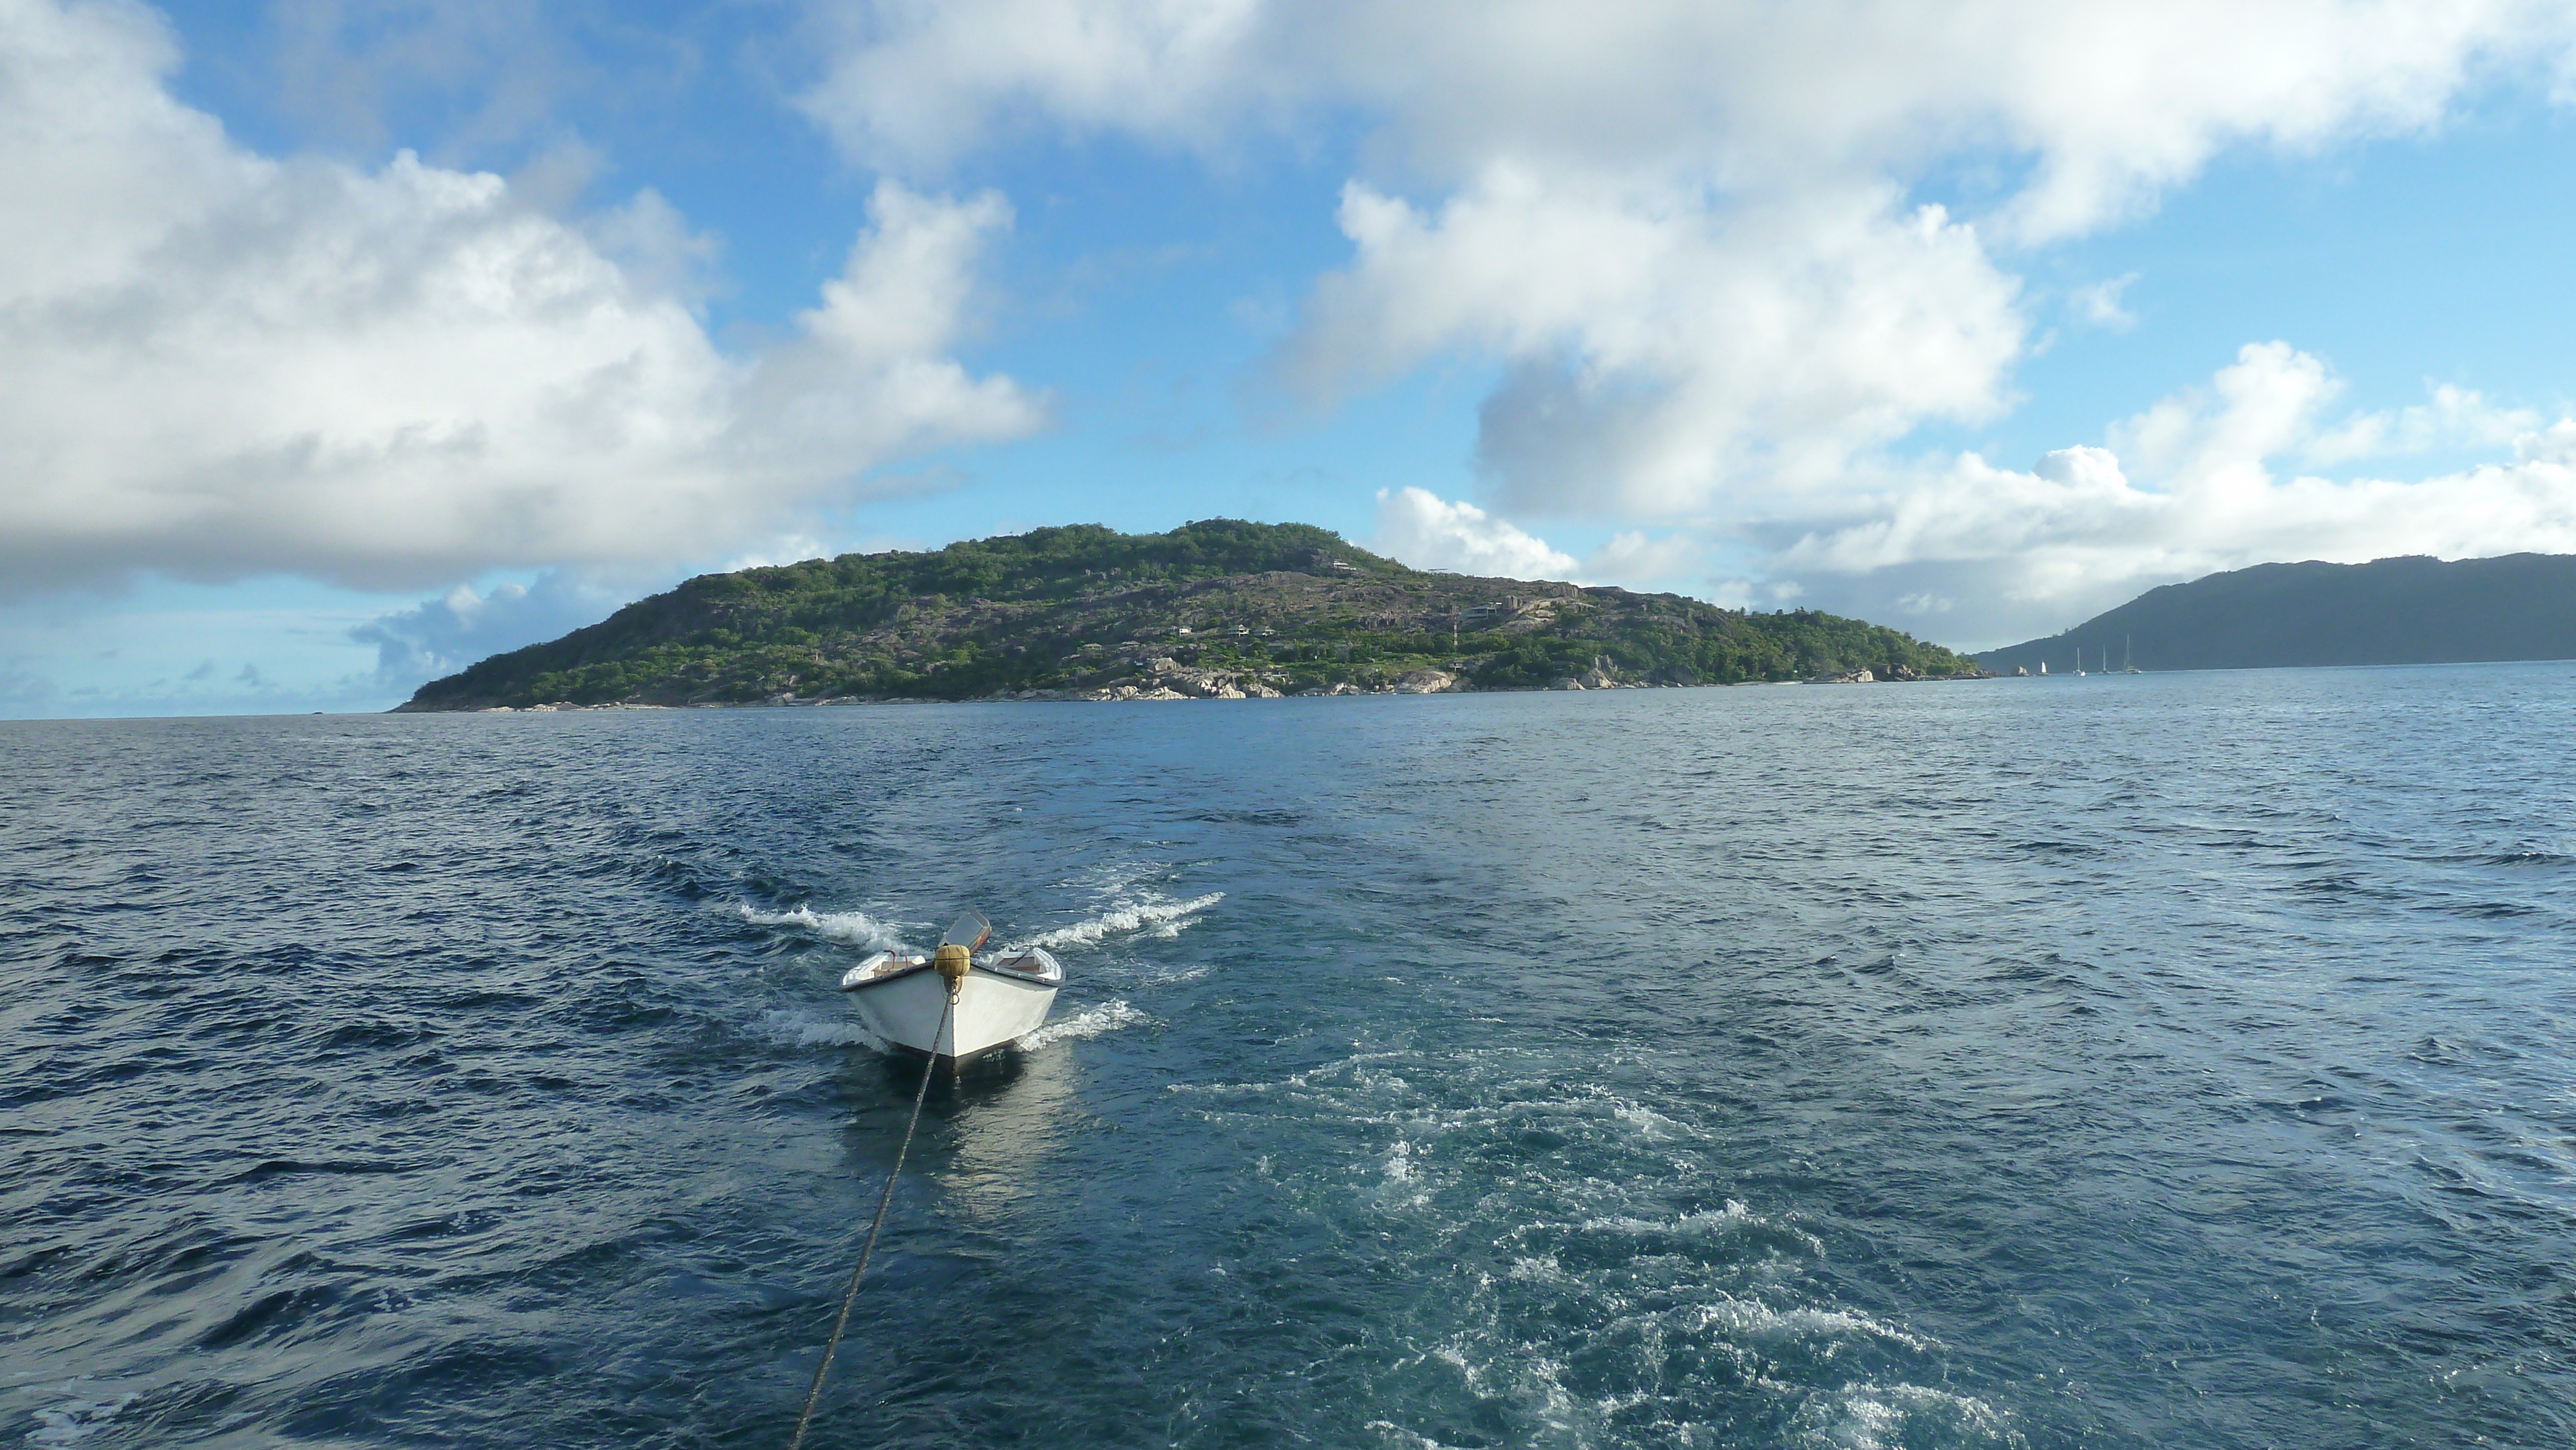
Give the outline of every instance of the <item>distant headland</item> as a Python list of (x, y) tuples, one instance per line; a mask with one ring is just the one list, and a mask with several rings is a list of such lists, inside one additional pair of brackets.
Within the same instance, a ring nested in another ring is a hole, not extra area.
[(1049, 528), (924, 552), (884, 552), (697, 577), (561, 639), (494, 656), (418, 690), (405, 712), (627, 705), (808, 704), (903, 699), (1170, 700), (1288, 695), (1679, 686), (1789, 680), (1908, 680), (1976, 677), (1973, 660), (1889, 628), (1812, 611), (1745, 612), (1672, 595), (1419, 571), (1362, 550), (1320, 527), (1205, 520), (1161, 534), (1131, 535), (1092, 525)]
[(2352, 565), (2315, 562), (2265, 564), (2158, 588), (2061, 634), (1981, 653), (1975, 659), (1990, 672), (2069, 673), (2081, 657), (2084, 668), (2159, 670), (2415, 664), (2576, 658), (2576, 556), (2525, 554), (2450, 562), (2415, 555)]

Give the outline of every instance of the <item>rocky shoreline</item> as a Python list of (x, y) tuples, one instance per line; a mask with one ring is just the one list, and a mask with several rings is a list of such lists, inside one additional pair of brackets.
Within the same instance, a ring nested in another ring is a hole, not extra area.
[[(1540, 686), (1493, 688), (1476, 686), (1457, 671), (1418, 669), (1365, 685), (1345, 681), (1310, 689), (1281, 689), (1282, 677), (1261, 672), (1194, 668), (1160, 655), (1142, 662), (1138, 678), (1090, 688), (1001, 692), (964, 700), (911, 696), (857, 696), (801, 697), (789, 691), (757, 701), (711, 701), (680, 705), (554, 702), (523, 706), (494, 705), (453, 707), (460, 713), (544, 713), (591, 711), (854, 706), (859, 705), (1031, 702), (1113, 703), (1478, 693), (1520, 693), (1730, 687), (1714, 685), (1681, 685), (1625, 678), (1602, 666)], [(1862, 670), (1801, 680), (1746, 681), (1739, 684), (1806, 685), (1933, 682), (1942, 680), (1999, 678), (1991, 674), (1928, 676), (1901, 667), (1889, 675)]]

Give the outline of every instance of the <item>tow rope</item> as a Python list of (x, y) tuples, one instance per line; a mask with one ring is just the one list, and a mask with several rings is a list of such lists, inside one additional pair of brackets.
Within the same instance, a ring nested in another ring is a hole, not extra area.
[(816, 1405), (886, 1217), (937, 1065), (937, 1046), (947, 1035), (958, 997), (953, 978), (938, 1033), (932, 1039), (932, 1052), (928, 1055), (907, 1126), (862, 1250), (839, 1307), (839, 1311), (798, 1418), (788, 1450), (801, 1450)]

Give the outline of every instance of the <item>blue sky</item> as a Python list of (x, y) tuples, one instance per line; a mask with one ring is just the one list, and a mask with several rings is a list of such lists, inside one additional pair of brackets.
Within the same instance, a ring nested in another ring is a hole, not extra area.
[(2560, 6), (1966, 3), (1288, 6), (1265, 0), (736, 0), (648, 5), (282, 0), (264, 6), (0, 0), (0, 279), (0, 715), (380, 709), (482, 654), (553, 636), (696, 571), (1086, 521), (1150, 530), (1213, 515), (1316, 522), (1418, 564), (1676, 590), (1733, 605), (1817, 605), (1977, 648), (2060, 628), (2156, 584), (2269, 559), (2576, 550), (2576, 281), (2576, 26)]

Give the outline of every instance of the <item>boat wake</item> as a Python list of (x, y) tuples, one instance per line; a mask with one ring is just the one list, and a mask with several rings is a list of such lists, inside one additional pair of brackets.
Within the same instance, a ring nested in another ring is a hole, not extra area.
[[(1175, 939), (1206, 911), (1224, 899), (1224, 893), (1218, 892), (1180, 901), (1151, 894), (1141, 898), (1121, 896), (1099, 914), (1010, 942), (1005, 951), (1096, 946), (1116, 936)], [(807, 903), (788, 910), (767, 910), (738, 901), (732, 908), (744, 922), (764, 927), (800, 929), (820, 939), (873, 951), (899, 951), (907, 948), (898, 927), (862, 911), (818, 912)]]
[(905, 944), (892, 926), (860, 911), (817, 913), (807, 904), (788, 911), (762, 911), (746, 903), (736, 903), (736, 910), (744, 921), (760, 926), (801, 928), (825, 940), (875, 950), (898, 950)]
[[(1221, 892), (1178, 900), (1130, 882), (1105, 883), (1099, 898), (1109, 903), (1095, 914), (1012, 942), (1001, 953), (1099, 946), (1119, 938), (1174, 938), (1225, 897)], [(809, 903), (779, 911), (737, 901), (730, 909), (749, 925), (802, 932), (818, 940), (874, 952), (908, 950), (897, 926), (862, 911), (816, 911)], [(858, 1021), (783, 1010), (769, 1012), (756, 1030), (782, 1045), (806, 1048), (858, 1046), (884, 1051), (891, 1045)], [(1156, 1020), (1123, 999), (1105, 1001), (1021, 1035), (1016, 1042), (1023, 1051), (1097, 1037)], [(1132, 985), (1152, 986), (1192, 981), (1207, 975), (1205, 966), (1151, 972)], [(1113, 977), (1138, 975), (1113, 964)]]
[(889, 1046), (853, 1019), (827, 1019), (799, 1010), (772, 1010), (763, 1018), (760, 1030), (763, 1035), (783, 1045), (798, 1047), (861, 1046), (883, 1051)]
[(2006, 1414), (1982, 1400), (1920, 1384), (1863, 1382), (1812, 1396), (1790, 1420), (1795, 1433), (1789, 1444), (1831, 1450), (1886, 1450), (1919, 1443), (2024, 1447), (2027, 1443)]
[(1022, 1050), (1034, 1050), (1059, 1041), (1093, 1038), (1132, 1026), (1152, 1022), (1152, 1018), (1121, 1000), (1112, 1000), (1060, 1021), (1047, 1024), (1023, 1036), (1018, 1043)]
[(1097, 916), (1040, 934), (1015, 945), (1054, 949), (1097, 945), (1113, 935), (1142, 934), (1165, 939), (1174, 938), (1195, 922), (1198, 915), (1225, 899), (1221, 891), (1182, 901), (1164, 900), (1120, 900)]
[(1633, 1444), (1650, 1423), (1660, 1443), (1735, 1443), (1759, 1419), (1765, 1442), (1821, 1450), (1888, 1450), (1921, 1445), (2027, 1450), (2019, 1422), (1992, 1403), (1946, 1389), (1949, 1349), (1934, 1335), (1841, 1298), (1823, 1238), (1793, 1213), (1763, 1212), (1726, 1166), (1692, 1148), (1703, 1135), (1666, 1084), (1611, 1087), (1581, 1067), (1517, 1052), (1368, 1049), (1263, 1081), (1173, 1085), (1216, 1132), (1278, 1148), (1245, 1163), (1246, 1181), (1320, 1216), (1350, 1238), (1368, 1238), (1426, 1290), (1389, 1345), (1394, 1358), (1375, 1385), (1388, 1411), (1370, 1426), (1386, 1445), (1456, 1445), (1448, 1406), (1485, 1404), (1553, 1431), (1538, 1444)]

